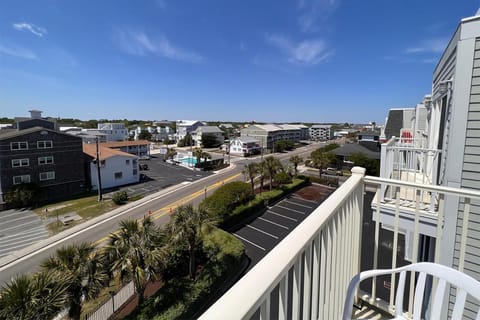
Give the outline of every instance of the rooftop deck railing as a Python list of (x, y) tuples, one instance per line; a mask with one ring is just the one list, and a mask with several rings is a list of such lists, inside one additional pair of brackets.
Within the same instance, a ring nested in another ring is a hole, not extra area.
[[(363, 168), (353, 167), (352, 176), (331, 195), (308, 217), (200, 317), (204, 319), (337, 319), (341, 317), (346, 292), (349, 280), (361, 270), (361, 257), (366, 255), (361, 248), (363, 225), (373, 221), (363, 221), (364, 208), (369, 208), (370, 204), (363, 205), (365, 188), (376, 190), (377, 195), (374, 199), (372, 217), (380, 216), (381, 200), (378, 195), (383, 184), (395, 190), (402, 188), (410, 190), (414, 195), (415, 204), (410, 228), (413, 232), (411, 263), (427, 260), (441, 264), (443, 251), (442, 241), (435, 241), (444, 237), (444, 226), (445, 214), (457, 216), (457, 212), (443, 213), (444, 197), (457, 197), (462, 207), (462, 227), (464, 231), (458, 239), (458, 269), (463, 272), (471, 272), (464, 264), (469, 263), (467, 242), (472, 235), (468, 229), (471, 203), (480, 204), (480, 192), (472, 190), (453, 188), (396, 180), (365, 176)], [(378, 254), (381, 247), (388, 246), (390, 251), (388, 267), (395, 268), (401, 266), (398, 260), (399, 248), (400, 236), (403, 232), (400, 223), (400, 206), (401, 198), (396, 198), (392, 227), (386, 238), (380, 239), (380, 233), (384, 232), (378, 218), (374, 222), (374, 233), (365, 235), (363, 239), (372, 238), (373, 261), (369, 264), (378, 269), (380, 257), (385, 265), (385, 258)], [(424, 236), (420, 227), (420, 222), (425, 213), (421, 210), (421, 192), (436, 193), (440, 195), (440, 206), (436, 215), (439, 222), (435, 226), (434, 251), (431, 258), (422, 258), (419, 252), (420, 237)], [(389, 290), (383, 300), (378, 297), (377, 290), (380, 285), (375, 277), (368, 292), (359, 290), (358, 298), (391, 312), (394, 308), (394, 290)], [(412, 313), (413, 303), (414, 277), (410, 278), (407, 288), (409, 293), (407, 315)], [(388, 282), (390, 288), (395, 288), (397, 278), (393, 274)]]

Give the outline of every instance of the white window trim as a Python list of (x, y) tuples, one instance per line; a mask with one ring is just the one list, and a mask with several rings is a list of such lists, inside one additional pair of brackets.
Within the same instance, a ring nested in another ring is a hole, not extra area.
[[(54, 157), (52, 156), (43, 156), (38, 158), (38, 165), (40, 165), (53, 164), (54, 162)], [(49, 161), (46, 159), (51, 159), (51, 162), (47, 162)], [(43, 158), (44, 162), (42, 163), (41, 161)]]
[[(55, 179), (55, 171), (49, 171), (45, 172), (41, 172), (39, 175), (39, 177), (40, 181), (53, 180)], [(42, 179), (42, 175), (47, 175), (43, 178)]]
[[(13, 176), (13, 184), (16, 185), (24, 183), (30, 183), (31, 179), (30, 181), (30, 175), (21, 175), (19, 176)], [(15, 179), (16, 178), (20, 178), (20, 182), (16, 182)]]
[[(40, 140), (42, 141), (37, 141), (37, 148), (40, 149), (46, 149), (53, 148), (53, 141), (51, 140)], [(48, 142), (50, 143), (50, 146), (46, 146), (47, 141)], [(44, 146), (40, 146), (40, 143), (43, 143)]]
[[(12, 159), (12, 168), (27, 167), (31, 164), (29, 164), (29, 160), (28, 158), (25, 158), (21, 159)], [(14, 165), (15, 160), (16, 161), (18, 161), (18, 165)], [(26, 160), (26, 164), (22, 164), (22, 160), (23, 161)]]
[[(19, 141), (17, 142), (10, 142), (10, 149), (13, 150), (28, 150), (28, 142), (26, 141)], [(20, 144), (24, 143), (26, 147), (21, 149)], [(15, 144), (17, 144), (18, 148), (13, 148), (14, 143)]]

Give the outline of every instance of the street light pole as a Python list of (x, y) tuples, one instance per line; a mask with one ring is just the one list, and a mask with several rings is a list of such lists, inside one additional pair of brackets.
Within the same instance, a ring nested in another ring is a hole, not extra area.
[(97, 135), (96, 140), (96, 162), (97, 170), (98, 194), (98, 201), (99, 203), (102, 199), (101, 182), (101, 180), (100, 164), (99, 151), (99, 139)]

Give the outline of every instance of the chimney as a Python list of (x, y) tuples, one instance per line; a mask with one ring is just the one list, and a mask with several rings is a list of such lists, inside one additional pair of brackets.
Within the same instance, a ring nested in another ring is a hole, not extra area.
[(42, 111), (38, 110), (34, 110), (36, 109), (28, 111), (30, 112), (30, 117), (33, 119), (41, 119), (42, 117), (41, 118)]

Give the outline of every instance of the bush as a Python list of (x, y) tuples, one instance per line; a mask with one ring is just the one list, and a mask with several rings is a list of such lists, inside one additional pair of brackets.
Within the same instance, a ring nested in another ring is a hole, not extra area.
[(35, 200), (40, 193), (40, 189), (38, 185), (31, 183), (21, 183), (23, 184), (13, 186), (5, 195), (5, 201), (8, 207), (24, 207), (28, 206), (33, 205)]
[(252, 198), (250, 185), (247, 183), (239, 181), (236, 181), (226, 184), (218, 189), (210, 196), (204, 200), (202, 202), (200, 206), (207, 210), (211, 217), (215, 218), (221, 218), (228, 215), (235, 207), (248, 201)]
[(128, 195), (126, 191), (118, 191), (113, 194), (112, 199), (115, 204), (119, 205), (123, 204), (128, 201)]
[(276, 174), (274, 178), (274, 181), (279, 184), (282, 185), (288, 184), (292, 182), (292, 178), (288, 173), (284, 172), (280, 172)]

